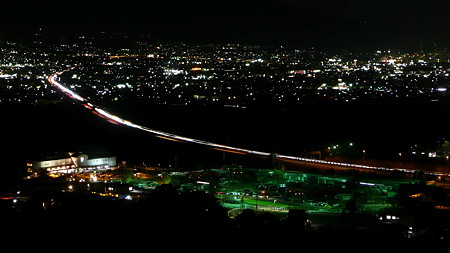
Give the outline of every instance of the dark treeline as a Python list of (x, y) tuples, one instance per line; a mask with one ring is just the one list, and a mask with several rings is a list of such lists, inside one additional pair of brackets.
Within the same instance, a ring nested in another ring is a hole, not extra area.
[[(367, 217), (361, 214), (347, 212), (338, 216), (340, 226), (322, 225), (313, 229), (308, 224), (308, 214), (303, 210), (293, 210), (281, 215), (247, 209), (243, 210), (234, 218), (229, 217), (226, 210), (213, 195), (200, 191), (181, 191), (172, 185), (161, 185), (140, 199), (131, 201), (108, 198), (81, 192), (67, 192), (55, 191), (59, 181), (46, 181), (40, 180), (28, 199), (20, 202), (12, 209), (2, 208), (1, 217), (2, 228), (6, 233), (2, 238), (27, 236), (29, 240), (42, 242), (47, 240), (60, 241), (79, 238), (105, 243), (105, 247), (111, 247), (116, 240), (120, 241), (144, 244), (150, 239), (153, 243), (170, 243), (164, 245), (169, 248), (186, 247), (209, 247), (216, 250), (220, 245), (235, 242), (244, 248), (263, 249), (267, 246), (285, 248), (295, 247), (301, 252), (308, 249), (316, 249), (320, 252), (337, 249), (352, 252), (358, 252), (368, 248), (389, 252), (397, 250), (416, 250), (432, 250), (436, 252), (444, 252), (448, 248), (441, 232), (428, 233), (409, 239), (405, 236), (403, 227), (397, 224), (388, 224), (370, 227), (365, 226)], [(423, 220), (428, 220), (429, 214), (422, 205), (417, 213)], [(175, 242), (190, 241), (185, 246)], [(405, 203), (410, 208), (415, 208), (413, 203)], [(410, 189), (404, 189), (405, 194), (409, 194)]]

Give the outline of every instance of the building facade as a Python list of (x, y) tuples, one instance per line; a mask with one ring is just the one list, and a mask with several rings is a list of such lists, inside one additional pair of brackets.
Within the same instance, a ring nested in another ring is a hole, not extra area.
[(86, 154), (80, 153), (67, 153), (67, 156), (62, 156), (52, 157), (45, 160), (37, 161), (29, 161), (27, 164), (27, 171), (32, 174), (41, 172), (45, 172), (53, 174), (81, 173), (91, 171), (103, 171), (111, 169), (115, 169), (117, 166), (116, 157), (90, 157)]

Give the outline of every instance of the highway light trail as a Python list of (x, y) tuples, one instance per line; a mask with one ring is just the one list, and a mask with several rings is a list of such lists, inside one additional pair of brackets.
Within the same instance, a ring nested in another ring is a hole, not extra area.
[[(221, 151), (245, 155), (251, 155), (267, 157), (271, 156), (275, 159), (284, 160), (292, 162), (300, 162), (308, 165), (319, 165), (333, 167), (339, 167), (347, 169), (373, 170), (376, 171), (397, 171), (405, 173), (415, 173), (415, 170), (398, 168), (375, 167), (357, 164), (353, 164), (336, 162), (292, 156), (271, 153), (229, 146), (187, 137), (177, 135), (153, 129), (133, 123), (96, 106), (91, 103), (85, 98), (66, 87), (57, 80), (60, 75), (77, 67), (75, 66), (56, 73), (47, 78), (50, 83), (59, 89), (71, 98), (81, 102), (85, 108), (91, 111), (98, 116), (114, 124), (123, 125), (141, 130), (152, 134), (159, 138), (167, 140), (188, 143), (192, 143), (201, 145)], [(449, 173), (429, 172), (424, 172), (425, 174), (437, 176), (449, 176)]]
[(238, 148), (220, 144), (205, 141), (187, 137), (177, 135), (153, 129), (133, 123), (127, 120), (123, 119), (118, 116), (112, 114), (103, 109), (101, 109), (94, 105), (88, 102), (88, 100), (82, 97), (73, 91), (69, 89), (57, 81), (58, 76), (65, 72), (73, 69), (74, 67), (62, 71), (54, 74), (49, 77), (48, 80), (50, 83), (58, 88), (70, 97), (79, 101), (88, 109), (94, 111), (96, 115), (100, 116), (106, 119), (110, 122), (115, 124), (124, 125), (142, 130), (150, 133), (155, 135), (160, 138), (173, 141), (178, 141), (198, 144), (206, 146), (228, 152), (257, 155), (262, 156), (268, 156), (272, 154), (270, 153), (257, 151), (248, 149)]

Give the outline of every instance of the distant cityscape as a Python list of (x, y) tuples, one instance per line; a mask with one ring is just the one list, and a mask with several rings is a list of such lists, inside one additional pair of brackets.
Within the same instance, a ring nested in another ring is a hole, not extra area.
[(32, 47), (5, 41), (1, 46), (0, 74), (2, 94), (1, 103), (19, 103), (34, 104), (50, 98), (61, 99), (60, 95), (55, 95), (53, 90), (47, 88), (46, 75), (67, 66), (81, 65), (78, 69), (63, 79), (71, 83), (71, 87), (90, 99), (106, 102), (143, 100), (147, 102), (163, 104), (181, 104), (206, 103), (244, 107), (257, 103), (296, 104), (329, 102), (333, 101), (347, 103), (370, 100), (421, 99), (431, 101), (437, 101), (448, 96), (447, 90), (449, 86), (450, 53), (444, 50), (429, 53), (423, 52), (404, 52), (392, 50), (383, 50), (365, 53), (347, 52), (332, 54), (313, 49), (300, 50), (275, 46), (264, 46), (233, 44), (215, 44), (197, 45), (181, 43), (165, 43), (149, 42), (144, 38), (129, 38), (125, 35), (111, 34), (98, 34), (105, 39), (131, 40), (126, 46), (107, 47), (99, 45), (98, 38), (93, 36), (81, 36), (63, 39), (60, 43), (43, 43), (37, 33)]
[[(103, 32), (83, 35), (66, 35), (49, 41), (38, 28), (31, 43), (0, 42), (0, 109), (19, 118), (26, 117), (16, 124), (26, 127), (24, 131), (10, 127), (7, 134), (12, 136), (9, 145), (15, 147), (14, 156), (22, 165), (14, 167), (9, 162), (4, 169), (19, 171), (18, 183), (0, 187), (0, 221), (15, 229), (17, 223), (38, 227), (50, 224), (57, 228), (65, 227), (59, 221), (69, 217), (71, 221), (117, 228), (122, 231), (144, 227), (168, 232), (192, 231), (243, 236), (261, 231), (270, 236), (293, 236), (323, 240), (351, 237), (399, 243), (401, 249), (412, 249), (416, 246), (438, 250), (449, 250), (449, 178), (450, 137), (446, 132), (450, 99), (450, 53), (445, 49), (428, 52), (409, 52), (385, 49), (371, 52), (326, 52), (315, 48), (297, 49), (289, 47), (237, 44), (210, 44), (152, 41), (150, 37)], [(402, 114), (388, 113), (394, 106), (403, 105)], [(365, 116), (365, 126), (359, 128), (359, 116)], [(101, 222), (91, 219), (93, 215), (104, 218)], [(404, 118), (414, 118), (397, 127)], [(421, 130), (433, 132), (432, 139)], [(380, 115), (371, 116), (380, 108)], [(357, 109), (371, 110), (367, 114)], [(130, 226), (127, 219), (135, 219)]]
[[(231, 108), (262, 108), (266, 107), (293, 108), (304, 105), (338, 105), (347, 104), (355, 108), (362, 104), (392, 103), (437, 104), (442, 107), (448, 104), (450, 84), (450, 53), (445, 49), (428, 52), (404, 52), (392, 50), (382, 50), (371, 52), (358, 52), (344, 51), (332, 54), (314, 49), (295, 49), (278, 46), (266, 46), (235, 44), (196, 44), (149, 42), (148, 36), (130, 36), (122, 34), (103, 33), (62, 37), (55, 41), (44, 41), (42, 31), (38, 30), (31, 45), (9, 42), (1, 43), (0, 74), (0, 103), (29, 105), (58, 103), (68, 99), (47, 82), (48, 75), (69, 67), (77, 67), (61, 76), (61, 83), (67, 83), (69, 88), (98, 105), (108, 108), (144, 104), (193, 106), (198, 105), (221, 106)], [(407, 148), (395, 151), (396, 156), (405, 158), (412, 155), (448, 159), (450, 154), (448, 136), (442, 135), (430, 144), (414, 143)], [(337, 142), (321, 147), (335, 152)], [(115, 41), (106, 47), (105, 41)], [(364, 147), (357, 153), (362, 154)]]

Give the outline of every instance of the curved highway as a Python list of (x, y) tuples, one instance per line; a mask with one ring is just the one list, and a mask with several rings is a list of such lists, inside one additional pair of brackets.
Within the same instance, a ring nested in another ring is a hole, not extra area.
[[(343, 163), (298, 157), (271, 153), (252, 150), (214, 143), (192, 138), (177, 135), (153, 129), (136, 124), (112, 114), (105, 110), (100, 108), (78, 94), (68, 88), (59, 82), (59, 76), (64, 73), (76, 68), (78, 66), (74, 66), (62, 71), (55, 73), (48, 77), (48, 82), (55, 86), (68, 96), (73, 99), (81, 102), (84, 107), (100, 117), (114, 124), (123, 125), (145, 131), (163, 139), (181, 142), (198, 144), (222, 151), (227, 152), (248, 155), (262, 156), (265, 157), (273, 156), (273, 158), (290, 162), (299, 163), (306, 165), (334, 168), (367, 170), (384, 171), (397, 171), (407, 173), (415, 173), (415, 170), (396, 168), (377, 167), (355, 164)], [(424, 172), (425, 174), (437, 176), (449, 176), (449, 173), (431, 172)]]

